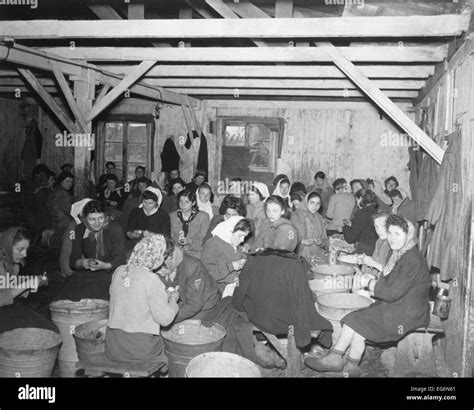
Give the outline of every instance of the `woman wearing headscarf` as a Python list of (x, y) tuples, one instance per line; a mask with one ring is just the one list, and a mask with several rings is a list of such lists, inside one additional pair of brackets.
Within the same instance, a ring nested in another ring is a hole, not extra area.
[(170, 214), (171, 226), (171, 236), (176, 243), (181, 246), (184, 252), (200, 258), (202, 250), (202, 243), (208, 229), (210, 221), (208, 213), (201, 211), (197, 208), (196, 197), (196, 192), (186, 189), (178, 193), (178, 201), (179, 209)]
[(161, 190), (150, 186), (143, 192), (141, 204), (131, 212), (127, 228), (127, 236), (129, 240), (127, 246), (129, 248), (133, 248), (142, 237), (152, 234), (160, 234), (170, 236), (171, 231), (170, 218), (168, 214), (159, 207), (162, 201), (162, 195)]
[(213, 237), (205, 243), (202, 254), (202, 262), (210, 274), (217, 282), (219, 290), (223, 292), (226, 286), (235, 282), (246, 261), (242, 252), (238, 247), (245, 239), (247, 235), (251, 232), (251, 226), (250, 221), (240, 216), (233, 216), (225, 221), (218, 224), (212, 232)]
[(161, 235), (152, 234), (136, 244), (127, 264), (117, 268), (113, 275), (110, 290), (109, 318), (105, 338), (105, 354), (109, 360), (133, 364), (168, 363), (164, 353), (164, 347), (160, 332), (160, 327), (169, 325), (173, 320), (178, 312), (178, 292), (167, 293), (165, 286), (155, 271), (161, 267), (167, 255), (166, 239)]
[(323, 217), (319, 212), (322, 205), (322, 199), (319, 193), (315, 192), (310, 192), (301, 203), (301, 207), (291, 215), (291, 221), (297, 229), (301, 241), (299, 247), (299, 254), (305, 258), (308, 262), (315, 260), (321, 264), (327, 262), (327, 252), (329, 248), (329, 242), (327, 236)]
[(93, 200), (89, 198), (86, 198), (72, 204), (70, 214), (73, 219), (71, 220), (64, 233), (61, 246), (59, 262), (60, 268), (60, 274), (65, 277), (69, 277), (73, 272), (70, 266), (70, 261), (69, 261), (72, 248), (72, 244), (74, 235), (73, 233), (77, 225), (82, 224), (81, 218), (83, 209), (85, 205)]
[(218, 215), (218, 209), (212, 205), (214, 197), (211, 188), (207, 183), (203, 183), (197, 188), (196, 192), (196, 196), (197, 206), (199, 210), (208, 214), (210, 221), (216, 215)]
[[(350, 373), (358, 371), (358, 365), (365, 349), (365, 340), (377, 343), (396, 342), (415, 329), (428, 325), (430, 319), (429, 308), (429, 290), (431, 283), (428, 267), (424, 258), (417, 247), (415, 228), (412, 223), (396, 215), (390, 215), (386, 221), (388, 233), (388, 240), (392, 253), (378, 280), (365, 277), (362, 286), (366, 286), (377, 301), (369, 307), (347, 314), (341, 321), (342, 327), (340, 337), (330, 352), (322, 358), (307, 358), (305, 362), (307, 366), (318, 371), (342, 371)], [(350, 346), (347, 363), (342, 356)]]
[(292, 208), (291, 196), (290, 194), (291, 184), (289, 180), (290, 179), (284, 178), (278, 181), (276, 186), (272, 194), (272, 196), (280, 196), (285, 202), (288, 208)]
[(262, 223), (266, 218), (265, 207), (265, 203), (266, 199), (270, 196), (269, 191), (266, 185), (260, 182), (255, 181), (252, 185), (248, 194), (248, 198), (249, 204), (247, 207), (247, 218), (252, 220), (254, 222), (255, 228), (254, 236), (256, 237), (260, 231)]
[(48, 329), (58, 332), (57, 327), (43, 316), (27, 306), (23, 306), (17, 298), (23, 298), (28, 296), (31, 290), (36, 291), (38, 287), (47, 284), (47, 280), (40, 277), (24, 276), (18, 277), (20, 267), (25, 265), (25, 261), (30, 244), (30, 237), (24, 228), (18, 227), (11, 227), (0, 234), (0, 333), (18, 328), (33, 327)]
[(377, 209), (380, 211), (385, 211), (390, 212), (393, 201), (391, 197), (384, 192), (382, 183), (380, 181), (372, 179), (367, 179), (366, 182), (368, 189), (372, 190), (376, 194)]

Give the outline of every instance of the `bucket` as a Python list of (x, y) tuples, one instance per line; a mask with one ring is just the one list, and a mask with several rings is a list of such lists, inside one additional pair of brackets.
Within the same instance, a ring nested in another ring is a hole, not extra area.
[(219, 378), (240, 377), (244, 377), (248, 378), (252, 377), (257, 378), (262, 377), (258, 366), (251, 361), (245, 358), (235, 354), (224, 352), (210, 352), (198, 355), (188, 362), (185, 372), (185, 377), (195, 378), (200, 377), (214, 377)]
[(0, 377), (51, 377), (51, 376), (62, 340), (61, 336), (54, 331), (37, 328), (20, 328), (0, 334)]
[(316, 265), (311, 268), (312, 272), (312, 279), (323, 279), (327, 277), (349, 276), (353, 276), (355, 273), (355, 269), (353, 266), (337, 265), (331, 265), (326, 264), (322, 265)]
[[(333, 293), (347, 293), (351, 290), (352, 284), (352, 276), (345, 276), (337, 278), (329, 276), (324, 278), (310, 279), (309, 284), (310, 288), (313, 294), (317, 297), (324, 294)], [(349, 280), (344, 279), (349, 277)]]
[(163, 330), (161, 333), (165, 347), (165, 353), (169, 361), (169, 377), (184, 377), (185, 373), (186, 367), (191, 359), (203, 353), (221, 351), (226, 332), (222, 326), (216, 324), (209, 328), (201, 325), (201, 320), (186, 320), (172, 326), (169, 330)]
[(79, 360), (92, 361), (99, 355), (103, 354), (105, 351), (105, 335), (108, 319), (103, 319), (82, 324), (77, 327), (73, 336)]
[(96, 299), (82, 299), (81, 301), (75, 302), (67, 300), (56, 301), (50, 304), (50, 308), (52, 321), (56, 324), (60, 331), (63, 340), (63, 344), (60, 350), (58, 360), (61, 377), (75, 377), (76, 369), (76, 364), (78, 360), (75, 343), (73, 336), (77, 326), (86, 323), (97, 320), (108, 319), (108, 314), (109, 302), (104, 300)]
[(340, 320), (349, 313), (358, 310), (368, 307), (372, 304), (372, 300), (360, 295), (348, 293), (334, 293), (330, 294), (321, 295), (316, 302), (318, 311), (323, 316), (336, 320)]

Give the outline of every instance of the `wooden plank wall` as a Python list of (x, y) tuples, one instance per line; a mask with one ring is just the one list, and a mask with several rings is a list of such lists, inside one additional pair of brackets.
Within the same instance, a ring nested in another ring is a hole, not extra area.
[(441, 340), (441, 349), (450, 374), (457, 376), (472, 376), (471, 369), (474, 364), (474, 354), (472, 350), (474, 346), (474, 295), (471, 290), (473, 285), (470, 270), (472, 270), (472, 240), (471, 236), (472, 216), (472, 183), (474, 176), (473, 166), (474, 150), (474, 70), (473, 41), (466, 43), (458, 53), (463, 56), (448, 68), (437, 84), (416, 108), (418, 111), (431, 105), (438, 114), (434, 124), (434, 134), (438, 143), (442, 145), (445, 135), (456, 129), (456, 122), (460, 123), (462, 134), (462, 159), (461, 168), (463, 176), (463, 204), (456, 231), (458, 234), (459, 252), (456, 266), (450, 266), (450, 270), (458, 273), (456, 286), (450, 288), (450, 296), (452, 300), (450, 316), (443, 324), (447, 336)]
[[(26, 177), (30, 177), (30, 170), (24, 170), (21, 158), (21, 153), (25, 139), (25, 131), (28, 121), (20, 114), (24, 111), (20, 108), (21, 101), (13, 99), (0, 99), (0, 147), (0, 160), (2, 164), (0, 168), (0, 182), (9, 185), (16, 183)], [(32, 103), (28, 109), (28, 114), (31, 114), (37, 120), (39, 128), (43, 138), (42, 157), (36, 163), (44, 163), (56, 173), (60, 172), (59, 167), (66, 162), (73, 163), (73, 149), (70, 147), (56, 147), (55, 141), (55, 134), (62, 132), (50, 114), (42, 108)]]
[[(224, 101), (207, 101), (206, 122), (212, 121), (222, 116), (282, 117), (285, 121), (285, 128), (282, 155), (277, 165), (277, 173), (287, 173), (292, 180), (310, 184), (315, 171), (324, 170), (331, 182), (338, 177), (345, 177), (348, 181), (355, 178), (376, 178), (382, 180), (390, 175), (395, 175), (404, 189), (409, 191), (408, 156), (407, 147), (391, 147), (383, 146), (382, 139), (402, 132), (382, 115), (369, 103), (355, 102), (348, 103), (320, 102), (282, 102), (260, 101), (256, 102)], [(214, 135), (207, 133), (212, 155), (218, 155), (216, 146), (219, 139)], [(213, 163), (213, 174), (218, 178), (220, 165)], [(411, 116), (410, 105), (400, 106)]]

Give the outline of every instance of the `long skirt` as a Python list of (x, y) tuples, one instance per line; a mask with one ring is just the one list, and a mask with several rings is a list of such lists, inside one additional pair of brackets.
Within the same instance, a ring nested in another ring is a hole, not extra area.
[(161, 336), (138, 332), (136, 333), (130, 333), (120, 329), (114, 329), (107, 327), (105, 338), (105, 355), (110, 360), (124, 363), (137, 364), (150, 364), (154, 363), (158, 364), (162, 363), (167, 364), (168, 362), (164, 352), (164, 345)]
[(63, 287), (53, 300), (65, 300), (78, 301), (82, 299), (94, 299), (109, 300), (110, 297), (109, 290), (113, 273), (101, 270), (99, 271), (74, 271), (72, 275), (67, 280)]

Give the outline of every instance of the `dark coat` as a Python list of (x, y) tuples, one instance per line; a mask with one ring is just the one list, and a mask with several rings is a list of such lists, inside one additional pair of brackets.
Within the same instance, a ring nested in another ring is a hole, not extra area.
[(210, 275), (217, 281), (219, 289), (222, 292), (227, 284), (232, 283), (238, 276), (240, 272), (235, 270), (231, 262), (237, 261), (243, 258), (243, 252), (238, 248), (236, 249), (231, 245), (227, 243), (217, 236), (214, 236), (206, 242), (203, 248), (202, 257), (202, 261)]
[(431, 285), (431, 280), (426, 262), (416, 246), (405, 253), (397, 263), (390, 274), (386, 276), (381, 276), (375, 287), (374, 292), (375, 297), (378, 301), (371, 306), (348, 314), (342, 319), (341, 323), (346, 324), (369, 341), (381, 343), (400, 340), (407, 333), (420, 327), (428, 325), (430, 319), (429, 308), (429, 289)]
[(351, 227), (345, 226), (343, 228), (344, 239), (351, 244), (356, 243), (355, 253), (364, 253), (368, 255), (372, 255), (375, 248), (375, 244), (378, 238), (374, 225), (372, 217), (377, 211), (375, 206), (369, 205), (360, 209), (355, 212)]
[[(304, 347), (310, 343), (312, 330), (332, 331), (332, 325), (315, 310), (312, 292), (309, 287), (307, 273), (311, 266), (301, 258), (290, 252), (268, 250), (249, 259), (241, 272), (239, 279), (239, 285), (235, 290), (233, 296), (233, 305), (235, 309), (246, 313), (250, 321), (262, 330), (276, 335), (287, 334), (289, 325), (294, 325), (295, 342), (298, 347)], [(331, 345), (331, 336), (329, 332), (322, 332), (320, 336), (320, 342), (326, 346)]]
[(215, 227), (220, 223), (224, 221), (224, 219), (223, 215), (214, 215), (212, 219), (210, 220), (210, 224), (206, 234), (203, 240), (203, 245), (210, 239), (213, 237), (212, 232)]
[(173, 281), (168, 281), (162, 277), (161, 278), (164, 284), (168, 287), (174, 287), (179, 286), (179, 293), (180, 297), (178, 314), (175, 319), (175, 323), (188, 319), (205, 314), (217, 305), (219, 301), (219, 294), (216, 281), (211, 277), (200, 260), (190, 255), (184, 254), (183, 259), (177, 270), (176, 275)]
[[(155, 214), (149, 216), (145, 215), (143, 208), (136, 208), (131, 211), (129, 218), (126, 232), (137, 230), (146, 230), (153, 233), (169, 236), (171, 235), (171, 228), (170, 217), (166, 212), (159, 208)], [(141, 240), (141, 238), (136, 239), (131, 239), (128, 245), (132, 244), (133, 246)]]
[[(112, 266), (109, 272), (113, 272), (117, 267), (125, 263), (125, 239), (123, 231), (119, 223), (114, 221), (113, 220), (103, 232), (104, 253), (103, 262), (111, 263)], [(77, 260), (82, 258), (82, 256), (93, 259), (97, 258), (97, 244), (96, 240), (91, 240), (87, 238), (83, 238), (85, 231), (85, 225), (81, 223), (75, 228), (74, 233), (75, 231), (70, 258), (70, 265), (73, 270), (78, 270), (75, 266)]]

